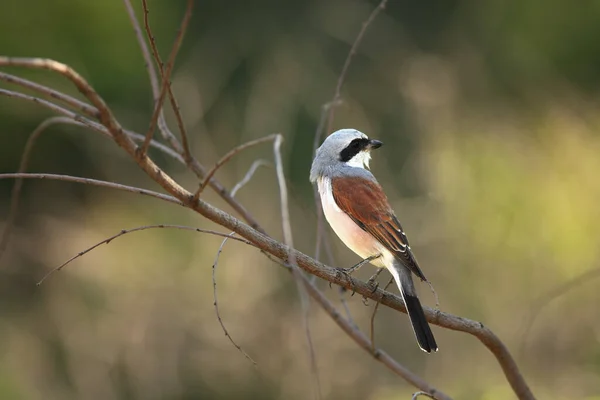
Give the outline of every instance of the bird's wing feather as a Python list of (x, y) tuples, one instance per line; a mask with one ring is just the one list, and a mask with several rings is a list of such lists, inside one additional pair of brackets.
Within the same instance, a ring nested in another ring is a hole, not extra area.
[(377, 182), (361, 178), (335, 178), (331, 180), (333, 197), (338, 207), (365, 231), (372, 235), (403, 264), (422, 280), (427, 281), (416, 260), (409, 246), (408, 239), (393, 211), (384, 192)]

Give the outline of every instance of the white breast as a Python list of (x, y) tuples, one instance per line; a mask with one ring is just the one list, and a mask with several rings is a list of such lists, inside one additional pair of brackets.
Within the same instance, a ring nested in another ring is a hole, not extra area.
[[(362, 258), (364, 259), (377, 254), (388, 253), (373, 236), (363, 230), (343, 211), (337, 205), (333, 196), (330, 178), (322, 177), (318, 179), (318, 188), (325, 217), (334, 231), (343, 242), (348, 247)], [(383, 258), (379, 258), (372, 261), (373, 264), (383, 268)]]

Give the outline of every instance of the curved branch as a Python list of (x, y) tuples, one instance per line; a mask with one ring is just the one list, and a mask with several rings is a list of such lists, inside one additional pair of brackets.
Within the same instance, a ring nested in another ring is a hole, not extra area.
[(101, 245), (108, 244), (115, 239), (130, 233), (152, 229), (175, 229), (191, 231), (210, 234), (216, 236), (225, 237), (225, 240), (231, 238), (246, 244), (251, 245), (251, 243), (243, 239), (237, 238), (227, 234), (211, 230), (180, 225), (164, 224), (159, 224), (157, 225), (147, 225), (129, 229), (123, 229), (118, 233), (109, 237), (78, 253), (57, 267), (54, 268), (45, 275), (42, 278), (37, 284), (39, 286), (48, 278), (56, 272), (61, 270), (70, 263), (95, 249)]
[(98, 118), (99, 114), (97, 109), (73, 97), (40, 84), (9, 74), (0, 71), (0, 80), (27, 88), (28, 89), (44, 94), (60, 101), (93, 118)]
[(247, 142), (241, 145), (235, 147), (218, 160), (218, 161), (211, 169), (207, 174), (205, 178), (194, 195), (193, 200), (197, 200), (209, 181), (210, 181), (218, 169), (226, 163), (237, 154), (242, 151), (246, 149), (266, 142), (275, 140), (277, 136), (276, 134), (272, 134), (264, 137)]
[[(30, 155), (34, 145), (39, 136), (50, 126), (61, 123), (78, 125), (79, 126), (86, 126), (81, 123), (73, 120), (67, 117), (51, 117), (40, 123), (30, 136), (25, 146), (19, 167), (18, 172), (22, 173), (26, 171)], [(8, 216), (6, 220), (5, 227), (0, 238), (0, 260), (1, 260), (9, 241), (18, 211), (20, 195), (23, 183), (23, 178), (18, 178), (15, 182), (11, 194), (10, 207)]]
[(88, 178), (76, 177), (67, 175), (40, 173), (0, 173), (0, 179), (43, 179), (56, 180), (86, 184), (94, 186), (105, 187), (130, 192), (157, 198), (158, 199), (179, 205), (183, 205), (182, 202), (174, 197), (149, 190), (105, 181)]

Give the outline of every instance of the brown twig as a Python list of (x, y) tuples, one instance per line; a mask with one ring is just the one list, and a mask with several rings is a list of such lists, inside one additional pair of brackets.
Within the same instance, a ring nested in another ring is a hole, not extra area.
[(3, 96), (20, 99), (32, 102), (40, 105), (56, 113), (61, 114), (73, 120), (81, 123), (88, 126), (88, 120), (81, 116), (63, 107), (57, 105), (49, 101), (33, 96), (0, 88), (0, 95)]
[(222, 157), (218, 161), (209, 171), (193, 197), (193, 201), (197, 200), (203, 191), (207, 184), (212, 178), (219, 168), (229, 161), (233, 157), (240, 152), (246, 149), (266, 142), (275, 140), (278, 135), (273, 134), (265, 137), (250, 141), (234, 148), (227, 153)]
[[(82, 126), (92, 129), (92, 130), (112, 139), (113, 139), (111, 134), (107, 128), (100, 124), (49, 101), (37, 97), (3, 89), (0, 88), (0, 95), (28, 101), (40, 105), (66, 117), (65, 121), (69, 120), (71, 124)], [(185, 165), (185, 161), (182, 156), (175, 152), (175, 151), (156, 141), (152, 140), (150, 144), (151, 146), (176, 159)], [(132, 131), (127, 130), (123, 130), (123, 133), (135, 141), (142, 142), (145, 138), (144, 136)]]
[[(30, 136), (26, 144), (19, 166), (18, 173), (22, 173), (26, 170), (33, 147), (40, 135), (48, 128), (53, 125), (62, 123), (67, 124), (73, 124), (81, 126), (86, 126), (67, 117), (51, 117), (40, 123)], [(18, 178), (15, 181), (11, 194), (10, 207), (8, 215), (2, 235), (0, 239), (0, 260), (1, 260), (9, 241), (18, 211), (20, 195), (23, 183), (23, 178)]]
[(115, 189), (153, 197), (172, 203), (179, 205), (184, 205), (181, 201), (172, 196), (141, 188), (134, 187), (121, 184), (88, 178), (76, 177), (68, 175), (41, 173), (0, 173), (0, 179), (40, 179), (57, 180), (84, 184)]
[[(158, 78), (152, 60), (149, 50), (134, 10), (130, 0), (123, 0), (131, 23), (134, 29), (135, 34), (143, 56), (145, 67), (148, 73), (153, 94), (154, 101), (158, 100), (160, 89)], [(147, 32), (149, 32), (149, 27), (147, 19), (147, 12), (145, 12), (145, 23), (147, 28)], [(143, 2), (145, 8), (146, 6), (145, 0)], [(152, 41), (154, 44), (154, 39), (152, 36)]]
[[(176, 57), (191, 18), (194, 0), (188, 0), (186, 10), (178, 32), (170, 53), (166, 66), (163, 71), (161, 63), (159, 66), (162, 77), (162, 84), (158, 99), (156, 102), (148, 131), (146, 135), (146, 139), (140, 150), (141, 154), (145, 155), (157, 124), (165, 95), (171, 86), (170, 78)], [(187, 137), (182, 130), (182, 139), (184, 142), (184, 156), (187, 160), (191, 158), (187, 144)], [(145, 21), (150, 36), (151, 34), (147, 20), (147, 7), (146, 0), (142, 0), (146, 11)], [(153, 39), (151, 40), (153, 51), (157, 48)], [(175, 113), (179, 112), (174, 107)], [(182, 122), (180, 128), (184, 125)]]
[(281, 145), (284, 137), (280, 134), (272, 135), (274, 140), (273, 148), (278, 186), (279, 188), (282, 226), (284, 242), (290, 251), (288, 251), (287, 263), (291, 266), (292, 275), (297, 283), (303, 311), (303, 318), (306, 338), (309, 349), (309, 353), (312, 373), (316, 383), (315, 392), (315, 398), (321, 399), (321, 387), (316, 360), (308, 316), (310, 305), (306, 290), (302, 282), (304, 278), (296, 262), (295, 256), (291, 250), (294, 248), (290, 218), (287, 187), (281, 154)]
[(152, 225), (142, 226), (130, 229), (123, 229), (118, 233), (97, 243), (94, 245), (80, 252), (46, 274), (42, 278), (37, 284), (39, 286), (48, 278), (55, 273), (59, 271), (78, 258), (86, 254), (104, 244), (109, 244), (112, 240), (129, 233), (145, 230), (161, 228), (185, 230), (205, 233), (228, 238), (232, 238), (235, 240), (251, 245), (250, 241), (238, 238), (234, 238), (227, 234), (211, 230), (179, 225), (163, 224), (158, 224), (156, 225)]
[[(154, 67), (153, 57), (150, 53), (149, 49), (139, 23), (136, 17), (135, 12), (131, 4), (130, 0), (124, 0), (128, 15), (134, 29), (135, 34), (143, 56), (146, 69), (148, 73), (153, 94), (154, 104), (157, 102), (160, 94), (160, 87), (156, 71)], [(171, 146), (175, 150), (183, 156), (185, 165), (187, 161), (185, 159), (185, 152), (179, 142), (166, 123), (164, 116), (164, 108), (161, 108), (158, 121), (158, 128), (164, 138)], [(147, 6), (144, 6), (144, 19), (146, 32), (153, 46), (153, 54), (157, 57), (156, 62), (159, 67), (161, 72), (161, 77), (163, 74), (163, 65), (155, 45), (155, 41), (151, 31), (147, 17)], [(199, 165), (197, 161), (192, 158), (190, 168), (198, 175), (197, 169), (192, 167), (194, 163)], [(172, 95), (171, 87), (169, 85), (169, 95)]]
[(524, 353), (529, 333), (536, 320), (546, 306), (563, 295), (585, 283), (587, 283), (596, 278), (600, 277), (600, 268), (594, 268), (584, 272), (572, 279), (547, 291), (535, 300), (526, 318), (525, 327), (523, 328), (522, 341), (520, 353)]
[(231, 192), (231, 196), (234, 197), (240, 189), (244, 187), (252, 178), (257, 169), (261, 166), (272, 166), (272, 164), (262, 159), (254, 161), (243, 178), (232, 188)]
[(334, 96), (329, 109), (328, 122), (327, 124), (329, 133), (332, 129), (334, 114), (334, 110), (341, 97), (341, 90), (348, 70), (352, 60), (356, 53), (368, 28), (380, 12), (385, 9), (388, 0), (382, 0), (376, 8), (371, 13), (365, 22), (363, 22), (362, 26), (354, 42), (346, 59), (337, 83)]
[(218, 304), (217, 290), (216, 277), (216, 271), (218, 263), (219, 258), (224, 246), (229, 238), (238, 239), (233, 236), (236, 232), (231, 232), (222, 242), (218, 250), (213, 263), (212, 268), (212, 276), (214, 305), (217, 318), (225, 335), (236, 348), (250, 361), (251, 361), (255, 367), (257, 364), (233, 339), (226, 328), (222, 320), (219, 309)]
[[(159, 69), (162, 78), (163, 73), (162, 73), (164, 66), (157, 48), (156, 41), (151, 29), (149, 21), (149, 10), (147, 0), (142, 0), (142, 4), (144, 15), (144, 25), (147, 37), (148, 37), (152, 51), (152, 55), (156, 64)], [(158, 101), (160, 94), (160, 90), (156, 90), (154, 92), (155, 101)], [(145, 51), (143, 46), (141, 51), (145, 52), (144, 56), (146, 59), (146, 54), (148, 53), (147, 46)], [(141, 43), (140, 37), (138, 37), (138, 41)], [(156, 87), (158, 89), (158, 81)], [(137, 19), (135, 19), (136, 23), (137, 26)]]
[[(153, 54), (162, 79), (162, 85), (158, 97), (155, 96), (155, 110), (151, 119), (150, 127), (146, 137), (153, 135), (157, 122), (164, 127), (166, 126), (162, 112), (162, 105), (166, 91), (168, 94), (172, 108), (175, 114), (182, 138), (183, 147), (182, 152), (187, 164), (191, 163), (193, 158), (190, 152), (186, 129), (182, 118), (179, 106), (172, 91), (170, 77), (174, 63), (175, 58), (178, 52), (192, 15), (194, 0), (188, 0), (185, 13), (173, 44), (169, 58), (165, 67), (160, 57), (156, 44), (154, 36), (150, 27), (148, 17), (149, 11), (147, 1), (143, 0), (144, 16), (145, 29), (151, 44)], [(136, 18), (130, 18), (136, 27), (136, 32), (139, 28)], [(148, 54), (147, 47), (142, 46), (142, 53)], [(138, 40), (141, 44), (140, 38)]]
[(0, 72), (0, 80), (10, 83), (18, 85), (37, 92), (60, 101), (89, 116), (95, 119), (98, 119), (99, 114), (97, 109), (73, 97), (36, 83), (13, 75), (2, 72)]
[[(375, 349), (375, 326), (374, 324), (377, 311), (381, 301), (377, 301), (374, 308), (370, 321), (370, 338), (373, 349)], [(386, 285), (383, 290), (387, 291), (388, 287), (393, 283), (393, 276), (388, 283)]]

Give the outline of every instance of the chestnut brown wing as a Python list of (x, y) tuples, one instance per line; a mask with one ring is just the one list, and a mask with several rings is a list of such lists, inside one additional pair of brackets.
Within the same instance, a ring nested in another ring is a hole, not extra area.
[(427, 280), (420, 268), (409, 246), (408, 239), (389, 204), (387, 197), (378, 183), (360, 178), (335, 178), (331, 181), (333, 197), (338, 207), (365, 231), (371, 234), (403, 264), (422, 280)]

